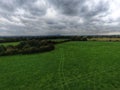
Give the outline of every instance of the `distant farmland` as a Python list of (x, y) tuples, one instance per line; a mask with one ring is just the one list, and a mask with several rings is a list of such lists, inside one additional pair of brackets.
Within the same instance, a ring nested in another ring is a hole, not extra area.
[[(53, 51), (45, 53), (39, 54), (24, 55), (4, 56), (0, 57), (0, 90), (119, 90), (120, 88), (120, 42), (97, 42), (99, 41), (93, 42), (94, 41), (81, 42), (73, 41), (75, 42), (70, 42), (56, 45), (56, 49)], [(12, 43), (15, 44), (17, 43)]]
[(120, 41), (120, 38), (119, 38), (111, 37), (113, 38), (107, 37), (102, 37), (94, 38), (94, 37), (87, 40), (92, 41)]

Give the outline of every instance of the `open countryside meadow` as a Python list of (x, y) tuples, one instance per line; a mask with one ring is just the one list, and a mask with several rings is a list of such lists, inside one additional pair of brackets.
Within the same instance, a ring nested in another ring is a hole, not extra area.
[(120, 90), (120, 10), (118, 10), (120, 7), (120, 0), (0, 0), (0, 90)]
[[(103, 42), (95, 41), (97, 42), (91, 41), (86, 41), (88, 42), (80, 41), (70, 41), (72, 42), (68, 42), (60, 44), (55, 45), (55, 50), (49, 52), (33, 54), (25, 55), (2, 56), (0, 56), (0, 90), (120, 90), (120, 42)], [(9, 43), (7, 43), (3, 45), (9, 45)], [(18, 43), (13, 43), (13, 45), (17, 44)]]

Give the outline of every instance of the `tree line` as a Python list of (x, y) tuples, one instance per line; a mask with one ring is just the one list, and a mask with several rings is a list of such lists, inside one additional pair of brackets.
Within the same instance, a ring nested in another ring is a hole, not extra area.
[(0, 55), (2, 56), (7, 55), (22, 54), (29, 54), (33, 53), (44, 52), (51, 51), (55, 49), (54, 42), (47, 40), (28, 40), (26, 41), (21, 41), (18, 45), (12, 46), (14, 45), (3, 46), (5, 45), (0, 45)]
[[(72, 37), (68, 39), (64, 39), (59, 41), (58, 39), (58, 41), (56, 40), (57, 41), (52, 40), (48, 40), (44, 39), (46, 40), (38, 39), (27, 39), (29, 40), (22, 39), (18, 39), (18, 40), (22, 40), (24, 41), (20, 41), (19, 44), (14, 46), (15, 45), (7, 45), (9, 46), (0, 45), (0, 56), (10, 55), (21, 54), (25, 54), (38, 53), (51, 51), (55, 49), (55, 44), (58, 44), (71, 41), (87, 41), (87, 39), (88, 38), (79, 36), (76, 36)], [(12, 41), (11, 39), (11, 42), (14, 42), (14, 40)], [(15, 40), (17, 41), (16, 38)]]

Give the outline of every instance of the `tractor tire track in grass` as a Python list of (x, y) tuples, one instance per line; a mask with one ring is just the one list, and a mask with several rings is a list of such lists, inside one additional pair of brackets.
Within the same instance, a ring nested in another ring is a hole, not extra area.
[[(60, 56), (60, 64), (59, 64), (59, 69), (58, 69), (58, 72), (59, 72), (60, 84), (62, 90), (65, 90), (65, 86), (67, 88), (67, 90), (70, 90), (69, 85), (68, 85), (68, 81), (66, 79), (64, 74), (64, 60), (65, 60), (64, 54), (62, 52)], [(62, 49), (63, 50), (63, 49)], [(63, 52), (64, 52), (64, 51)]]
[(71, 83), (76, 81), (74, 80), (82, 79), (86, 79), (94, 75), (95, 73), (95, 75), (99, 75), (103, 74), (107, 72), (112, 72), (119, 68), (120, 67), (116, 68), (112, 68), (115, 66), (108, 67), (111, 68), (109, 70), (105, 70), (101, 72), (96, 71), (88, 73), (89, 74), (84, 74), (84, 76), (81, 76), (81, 74), (73, 77), (72, 79), (69, 79), (69, 84), (70, 82), (71, 80)]
[(60, 81), (59, 82), (61, 83), (59, 83), (62, 90), (64, 90), (64, 85), (62, 79), (61, 71), (61, 67), (62, 61), (60, 60), (58, 71)]
[[(116, 72), (117, 69), (119, 69), (119, 67), (117, 68), (113, 68), (117, 65), (112, 65), (114, 66), (110, 66), (109, 69), (110, 70), (105, 70), (101, 72), (96, 71), (88, 73), (89, 74), (84, 74), (82, 77), (80, 73), (79, 75), (73, 77), (73, 78), (66, 81), (66, 80), (61, 81), (62, 85), (62, 87), (67, 86), (70, 84), (79, 82), (80, 81), (82, 83), (87, 83), (88, 79), (92, 79), (92, 76), (94, 79), (94, 74), (99, 77), (99, 76), (103, 74)], [(89, 82), (93, 83), (94, 85), (95, 83), (95, 79), (94, 81), (90, 80)], [(59, 84), (56, 85), (59, 87)], [(103, 86), (101, 85), (103, 84), (99, 85), (99, 86)], [(96, 87), (93, 88), (96, 89)], [(63, 78), (63, 75), (62, 76)], [(66, 83), (67, 83), (67, 84), (66, 85)]]

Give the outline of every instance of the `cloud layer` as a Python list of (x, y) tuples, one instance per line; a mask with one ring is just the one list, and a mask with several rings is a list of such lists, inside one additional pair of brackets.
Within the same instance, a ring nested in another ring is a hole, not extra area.
[(95, 34), (99, 35), (108, 34), (106, 35), (116, 34), (120, 34), (120, 11), (117, 9), (120, 8), (120, 1), (118, 0), (70, 0), (0, 0), (0, 36), (15, 35), (91, 35)]

